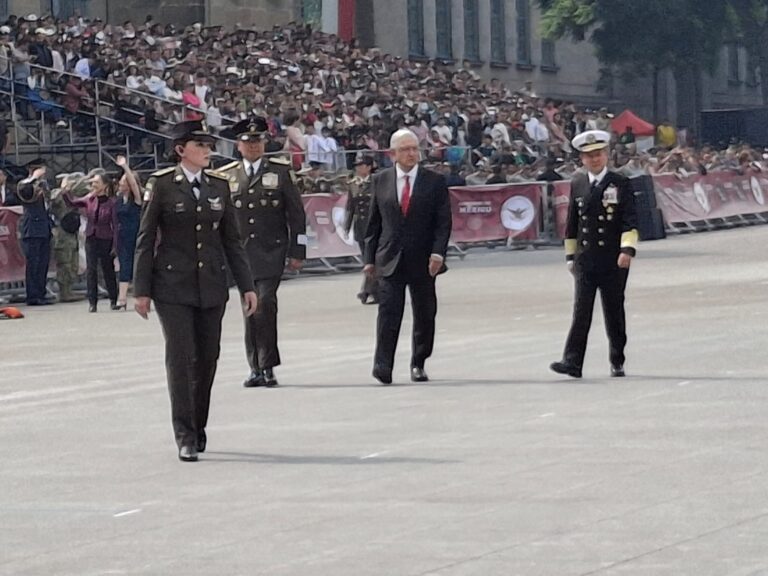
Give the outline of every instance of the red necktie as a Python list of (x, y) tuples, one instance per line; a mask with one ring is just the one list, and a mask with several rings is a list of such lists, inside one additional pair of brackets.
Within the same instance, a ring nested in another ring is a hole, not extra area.
[(410, 201), (411, 187), (410, 189), (409, 175), (404, 175), (405, 181), (404, 186), (402, 192), (401, 203), (401, 210), (404, 216), (406, 216), (408, 211)]

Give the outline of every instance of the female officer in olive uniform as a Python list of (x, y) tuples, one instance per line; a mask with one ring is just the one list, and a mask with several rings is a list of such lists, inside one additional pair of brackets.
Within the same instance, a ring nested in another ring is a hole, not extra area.
[[(189, 121), (178, 124), (173, 130), (174, 150), (181, 160), (176, 166), (156, 172), (147, 182), (135, 258), (135, 309), (145, 320), (154, 299), (166, 342), (166, 366), (172, 413), (172, 422), (181, 461), (195, 461), (206, 448), (206, 427), (211, 393), (219, 352), (222, 319), (229, 295), (226, 270), (227, 263), (243, 296), (246, 317), (255, 313), (257, 303), (248, 262), (240, 239), (234, 206), (231, 202), (227, 178), (211, 170), (206, 170), (215, 140), (201, 121)], [(159, 231), (160, 243), (155, 247)]]
[[(374, 160), (369, 156), (363, 156), (355, 162), (355, 177), (350, 181), (346, 207), (345, 231), (348, 235), (354, 229), (354, 237), (360, 246), (361, 256), (365, 251), (365, 230), (370, 210), (371, 196), (371, 176), (373, 172)], [(364, 305), (370, 296), (374, 303), (378, 303), (378, 280), (374, 277), (364, 276), (363, 285), (357, 296)]]

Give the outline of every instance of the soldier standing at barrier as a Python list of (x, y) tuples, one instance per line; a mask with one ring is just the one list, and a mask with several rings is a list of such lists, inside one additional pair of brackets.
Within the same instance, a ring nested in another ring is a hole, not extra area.
[[(356, 175), (350, 180), (346, 208), (345, 231), (348, 235), (350, 230), (354, 230), (354, 238), (359, 244), (361, 255), (365, 255), (365, 233), (371, 201), (371, 178), (374, 162), (372, 157), (364, 156), (355, 162)], [(370, 296), (373, 304), (378, 302), (378, 279), (373, 276), (364, 276), (362, 287), (357, 297), (364, 305)]]
[(180, 461), (196, 461), (207, 445), (206, 431), (212, 386), (219, 356), (222, 320), (229, 295), (226, 269), (228, 265), (243, 297), (245, 315), (252, 315), (258, 307), (245, 252), (243, 248), (226, 177), (206, 168), (215, 139), (200, 120), (177, 123), (173, 130), (174, 150), (181, 160), (176, 166), (154, 173), (147, 183), (135, 257), (135, 310), (146, 320), (153, 299), (166, 341), (165, 358), (172, 413), (172, 421)]
[(73, 302), (79, 300), (72, 292), (72, 287), (78, 276), (79, 266), (79, 255), (78, 236), (81, 220), (79, 212), (70, 208), (66, 203), (61, 195), (62, 191), (70, 191), (78, 198), (88, 193), (88, 186), (83, 175), (77, 183), (72, 175), (65, 174), (61, 183), (61, 188), (54, 190), (52, 194), (51, 210), (57, 225), (53, 231), (53, 254), (56, 267), (56, 274), (59, 287), (59, 302)]
[(24, 208), (20, 224), (21, 240), (26, 262), (26, 270), (25, 283), (27, 304), (31, 306), (47, 305), (53, 303), (46, 297), (46, 285), (50, 261), (52, 225), (49, 209), (50, 202), (48, 185), (45, 179), (46, 169), (44, 160), (37, 159), (27, 164), (29, 176), (18, 183), (17, 196)]
[(273, 387), (278, 385), (273, 369), (281, 363), (278, 346), (277, 325), (278, 300), (277, 294), (287, 257), (290, 269), (299, 271), (306, 256), (306, 218), (301, 198), (295, 186), (295, 176), (287, 159), (264, 157), (265, 144), (269, 134), (266, 120), (260, 117), (252, 117), (233, 125), (232, 130), (236, 137), (242, 160), (224, 166), (219, 170), (229, 176), (231, 193), (238, 215), (241, 232), (250, 263), (254, 284), (260, 303), (259, 310), (245, 321), (245, 345), (247, 358), (251, 371), (243, 386), (248, 387), (266, 386)]
[(582, 133), (573, 139), (573, 146), (580, 152), (582, 162), (586, 170), (575, 175), (571, 183), (571, 199), (567, 221), (565, 247), (568, 268), (575, 277), (575, 300), (572, 324), (562, 360), (549, 366), (553, 371), (577, 378), (581, 377), (588, 335), (591, 324), (596, 292), (600, 291), (610, 349), (611, 376), (624, 377), (624, 370), (626, 337), (624, 303), (625, 288), (632, 259), (635, 255), (638, 238), (634, 197), (627, 178), (607, 169), (610, 133), (595, 130)]

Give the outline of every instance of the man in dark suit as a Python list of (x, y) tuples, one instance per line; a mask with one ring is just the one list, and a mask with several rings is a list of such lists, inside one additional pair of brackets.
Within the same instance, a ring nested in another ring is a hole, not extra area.
[(568, 214), (565, 244), (567, 266), (575, 278), (575, 299), (573, 319), (562, 360), (551, 365), (551, 370), (580, 379), (593, 312), (596, 291), (600, 291), (610, 349), (611, 376), (624, 377), (624, 370), (626, 337), (624, 303), (624, 294), (631, 262), (636, 253), (638, 237), (634, 197), (627, 178), (607, 169), (610, 134), (603, 131), (587, 131), (574, 138), (573, 147), (581, 152), (581, 159), (586, 170), (575, 175), (571, 184), (571, 201)]
[(372, 200), (365, 241), (364, 272), (370, 276), (377, 275), (380, 280), (376, 346), (373, 376), (383, 384), (391, 384), (394, 359), (404, 310), (405, 288), (409, 287), (414, 318), (411, 363), (411, 381), (428, 381), (424, 366), (433, 349), (437, 300), (435, 290), (435, 277), (445, 269), (445, 258), (452, 225), (449, 193), (443, 176), (419, 167), (420, 155), (417, 136), (405, 128), (394, 133), (391, 139), (391, 150), (396, 165), (375, 175), (372, 182)]
[(154, 173), (147, 182), (135, 258), (134, 290), (136, 312), (146, 319), (154, 299), (166, 343), (165, 358), (174, 432), (180, 461), (197, 462), (199, 452), (204, 452), (207, 444), (206, 430), (212, 386), (219, 356), (222, 320), (229, 295), (226, 266), (230, 269), (243, 298), (245, 315), (252, 315), (258, 306), (246, 255), (243, 248), (226, 176), (207, 169), (215, 139), (200, 120), (178, 123), (173, 129), (174, 149), (180, 160), (177, 165)]
[(300, 270), (306, 255), (306, 218), (301, 198), (295, 186), (295, 178), (288, 160), (276, 157), (264, 158), (265, 146), (269, 134), (266, 119), (259, 117), (251, 117), (240, 122), (232, 127), (242, 159), (218, 169), (229, 178), (230, 189), (251, 269), (254, 286), (260, 302), (259, 308), (254, 315), (245, 319), (245, 339), (246, 355), (251, 371), (243, 386), (248, 387), (266, 386), (273, 387), (278, 385), (273, 368), (281, 364), (277, 333), (278, 290), (287, 259), (290, 270)]
[(26, 303), (31, 306), (47, 305), (53, 302), (46, 297), (46, 285), (50, 259), (50, 249), (53, 224), (49, 210), (49, 189), (45, 179), (46, 169), (44, 160), (36, 159), (28, 164), (29, 176), (19, 182), (17, 195), (24, 209), (20, 225), (21, 238), (26, 264)]

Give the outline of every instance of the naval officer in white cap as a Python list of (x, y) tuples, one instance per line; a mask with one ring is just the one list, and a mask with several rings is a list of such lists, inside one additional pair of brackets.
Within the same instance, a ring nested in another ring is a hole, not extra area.
[(624, 303), (625, 289), (632, 260), (635, 256), (638, 239), (636, 211), (634, 197), (627, 178), (608, 169), (610, 134), (604, 131), (594, 130), (584, 132), (573, 139), (572, 144), (579, 151), (584, 170), (575, 175), (571, 184), (571, 200), (568, 214), (565, 242), (566, 262), (575, 279), (575, 297), (573, 317), (562, 360), (551, 364), (550, 368), (558, 373), (581, 379), (588, 334), (591, 324), (596, 292), (600, 291), (610, 349), (610, 370), (613, 377), (624, 377), (626, 334)]

